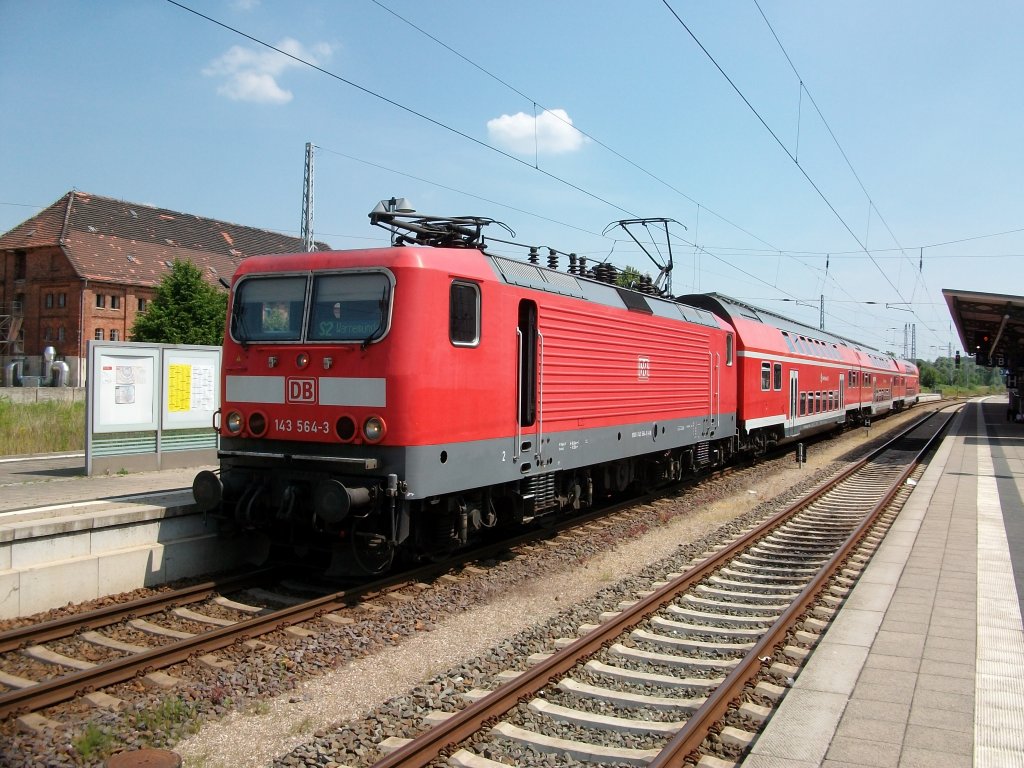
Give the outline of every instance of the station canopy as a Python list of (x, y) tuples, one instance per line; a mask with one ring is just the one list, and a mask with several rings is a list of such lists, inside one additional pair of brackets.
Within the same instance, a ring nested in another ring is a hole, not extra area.
[(945, 298), (965, 351), (976, 358), (980, 365), (1002, 368), (1017, 374), (1024, 372), (1024, 296), (1006, 295), (951, 289), (942, 289)]

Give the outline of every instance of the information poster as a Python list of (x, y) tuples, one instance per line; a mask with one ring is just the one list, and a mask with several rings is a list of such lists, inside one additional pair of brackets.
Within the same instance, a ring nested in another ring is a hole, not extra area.
[(95, 350), (95, 362), (96, 384), (93, 391), (95, 411), (94, 429), (98, 432), (114, 432), (136, 430), (156, 429), (159, 415), (156, 386), (156, 353), (142, 350), (139, 354), (125, 354), (120, 350), (112, 348)]
[(169, 348), (164, 350), (164, 365), (165, 399), (164, 422), (168, 428), (178, 428), (211, 426), (213, 415), (219, 405), (219, 351), (197, 349)]

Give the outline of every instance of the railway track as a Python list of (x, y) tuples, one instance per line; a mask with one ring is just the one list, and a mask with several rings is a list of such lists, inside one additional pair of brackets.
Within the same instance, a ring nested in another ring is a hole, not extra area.
[[(295, 625), (308, 620), (342, 621), (334, 611), (377, 598), (462, 567), (471, 562), (501, 556), (518, 548), (608, 519), (619, 512), (660, 497), (657, 493), (600, 508), (436, 563), (337, 591), (322, 586), (315, 597), (307, 597), (317, 589), (309, 585), (296, 591), (307, 593), (306, 599), (294, 598), (295, 590), (274, 593), (274, 582), (282, 580), (269, 568), (166, 591), (143, 598), (0, 632), (0, 718), (23, 715), (82, 696), (109, 708), (119, 705), (101, 690), (139, 676), (160, 683), (160, 670), (194, 657), (209, 667), (222, 668), (231, 663), (214, 655), (239, 641), (252, 643), (252, 639), (279, 630), (302, 633)], [(670, 494), (694, 483), (715, 482), (749, 466), (745, 464), (721, 468), (666, 490)], [(227, 596), (242, 593), (241, 601)], [(31, 660), (25, 673), (25, 656)], [(4, 663), (13, 656), (15, 663)]]
[(496, 679), (494, 688), (470, 691), (464, 709), (427, 718), (428, 728), (415, 738), (386, 740), (380, 747), (388, 753), (374, 768), (450, 765), (485, 768), (511, 764), (526, 766), (564, 758), (596, 764), (668, 766), (701, 765), (715, 768), (739, 761), (800, 663), (876, 548), (923, 468), (919, 463), (953, 416), (924, 418), (851, 468), (723, 548), (698, 559), (686, 573), (668, 575), (664, 581), (590, 625), (580, 626), (578, 637), (559, 640), (549, 653), (536, 655)]
[[(4, 656), (0, 656), (0, 719), (29, 713), (79, 697), (87, 697), (93, 706), (116, 707), (118, 703), (102, 692), (104, 688), (138, 677), (161, 683), (159, 670), (190, 659), (216, 669), (230, 666), (232, 652), (217, 654), (239, 643), (255, 644), (257, 638), (279, 630), (308, 636), (312, 632), (298, 625), (310, 620), (345, 623), (352, 620), (337, 614), (363, 601), (371, 601), (464, 565), (469, 559), (485, 559), (574, 528), (583, 528), (596, 520), (607, 521), (616, 511), (605, 509), (441, 563), (341, 591), (322, 590), (314, 599), (300, 599), (258, 587), (275, 583), (273, 572), (263, 571), (160, 593), (148, 598), (0, 633), (0, 654), (16, 654), (21, 660), (15, 667), (22, 669), (27, 655), (34, 672), (23, 676), (5, 672)], [(727, 476), (732, 470), (720, 470), (715, 476)], [(228, 596), (240, 594), (246, 596), (237, 600)]]
[[(457, 555), (449, 559), (336, 591), (325, 586), (288, 581), (269, 568), (161, 592), (147, 597), (0, 632), (0, 719), (32, 713), (82, 696), (95, 705), (115, 708), (119, 705), (101, 690), (140, 676), (158, 685), (168, 680), (158, 671), (193, 658), (212, 669), (227, 668), (231, 662), (215, 654), (241, 642), (253, 647), (256, 638), (281, 630), (302, 638), (314, 633), (298, 625), (312, 620), (345, 625), (353, 619), (339, 614), (354, 606), (386, 602), (388, 596), (479, 561), (503, 556), (519, 547), (528, 548), (543, 540), (608, 519), (638, 503), (633, 499)], [(30, 673), (23, 672), (28, 656)], [(17, 667), (17, 674), (4, 670)], [(13, 664), (4, 661), (17, 656)]]

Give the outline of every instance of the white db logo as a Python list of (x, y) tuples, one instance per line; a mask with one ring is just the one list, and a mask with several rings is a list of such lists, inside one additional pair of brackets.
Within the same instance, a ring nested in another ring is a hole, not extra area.
[(649, 379), (650, 371), (650, 361), (648, 357), (638, 357), (638, 380), (645, 381)]
[(287, 402), (292, 403), (316, 403), (316, 380), (311, 378), (289, 378), (287, 381)]

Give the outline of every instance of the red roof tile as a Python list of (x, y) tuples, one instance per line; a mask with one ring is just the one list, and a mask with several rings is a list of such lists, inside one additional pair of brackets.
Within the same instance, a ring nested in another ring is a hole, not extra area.
[[(241, 260), (251, 255), (298, 252), (303, 250), (303, 240), (274, 232), (74, 191), (0, 237), (0, 250), (25, 249), (48, 246), (62, 246), (72, 265), (82, 278), (99, 281), (144, 285), (157, 285), (175, 259), (190, 261), (202, 269), (213, 284), (219, 278), (230, 279)], [(317, 250), (328, 250), (327, 244), (317, 243)]]

